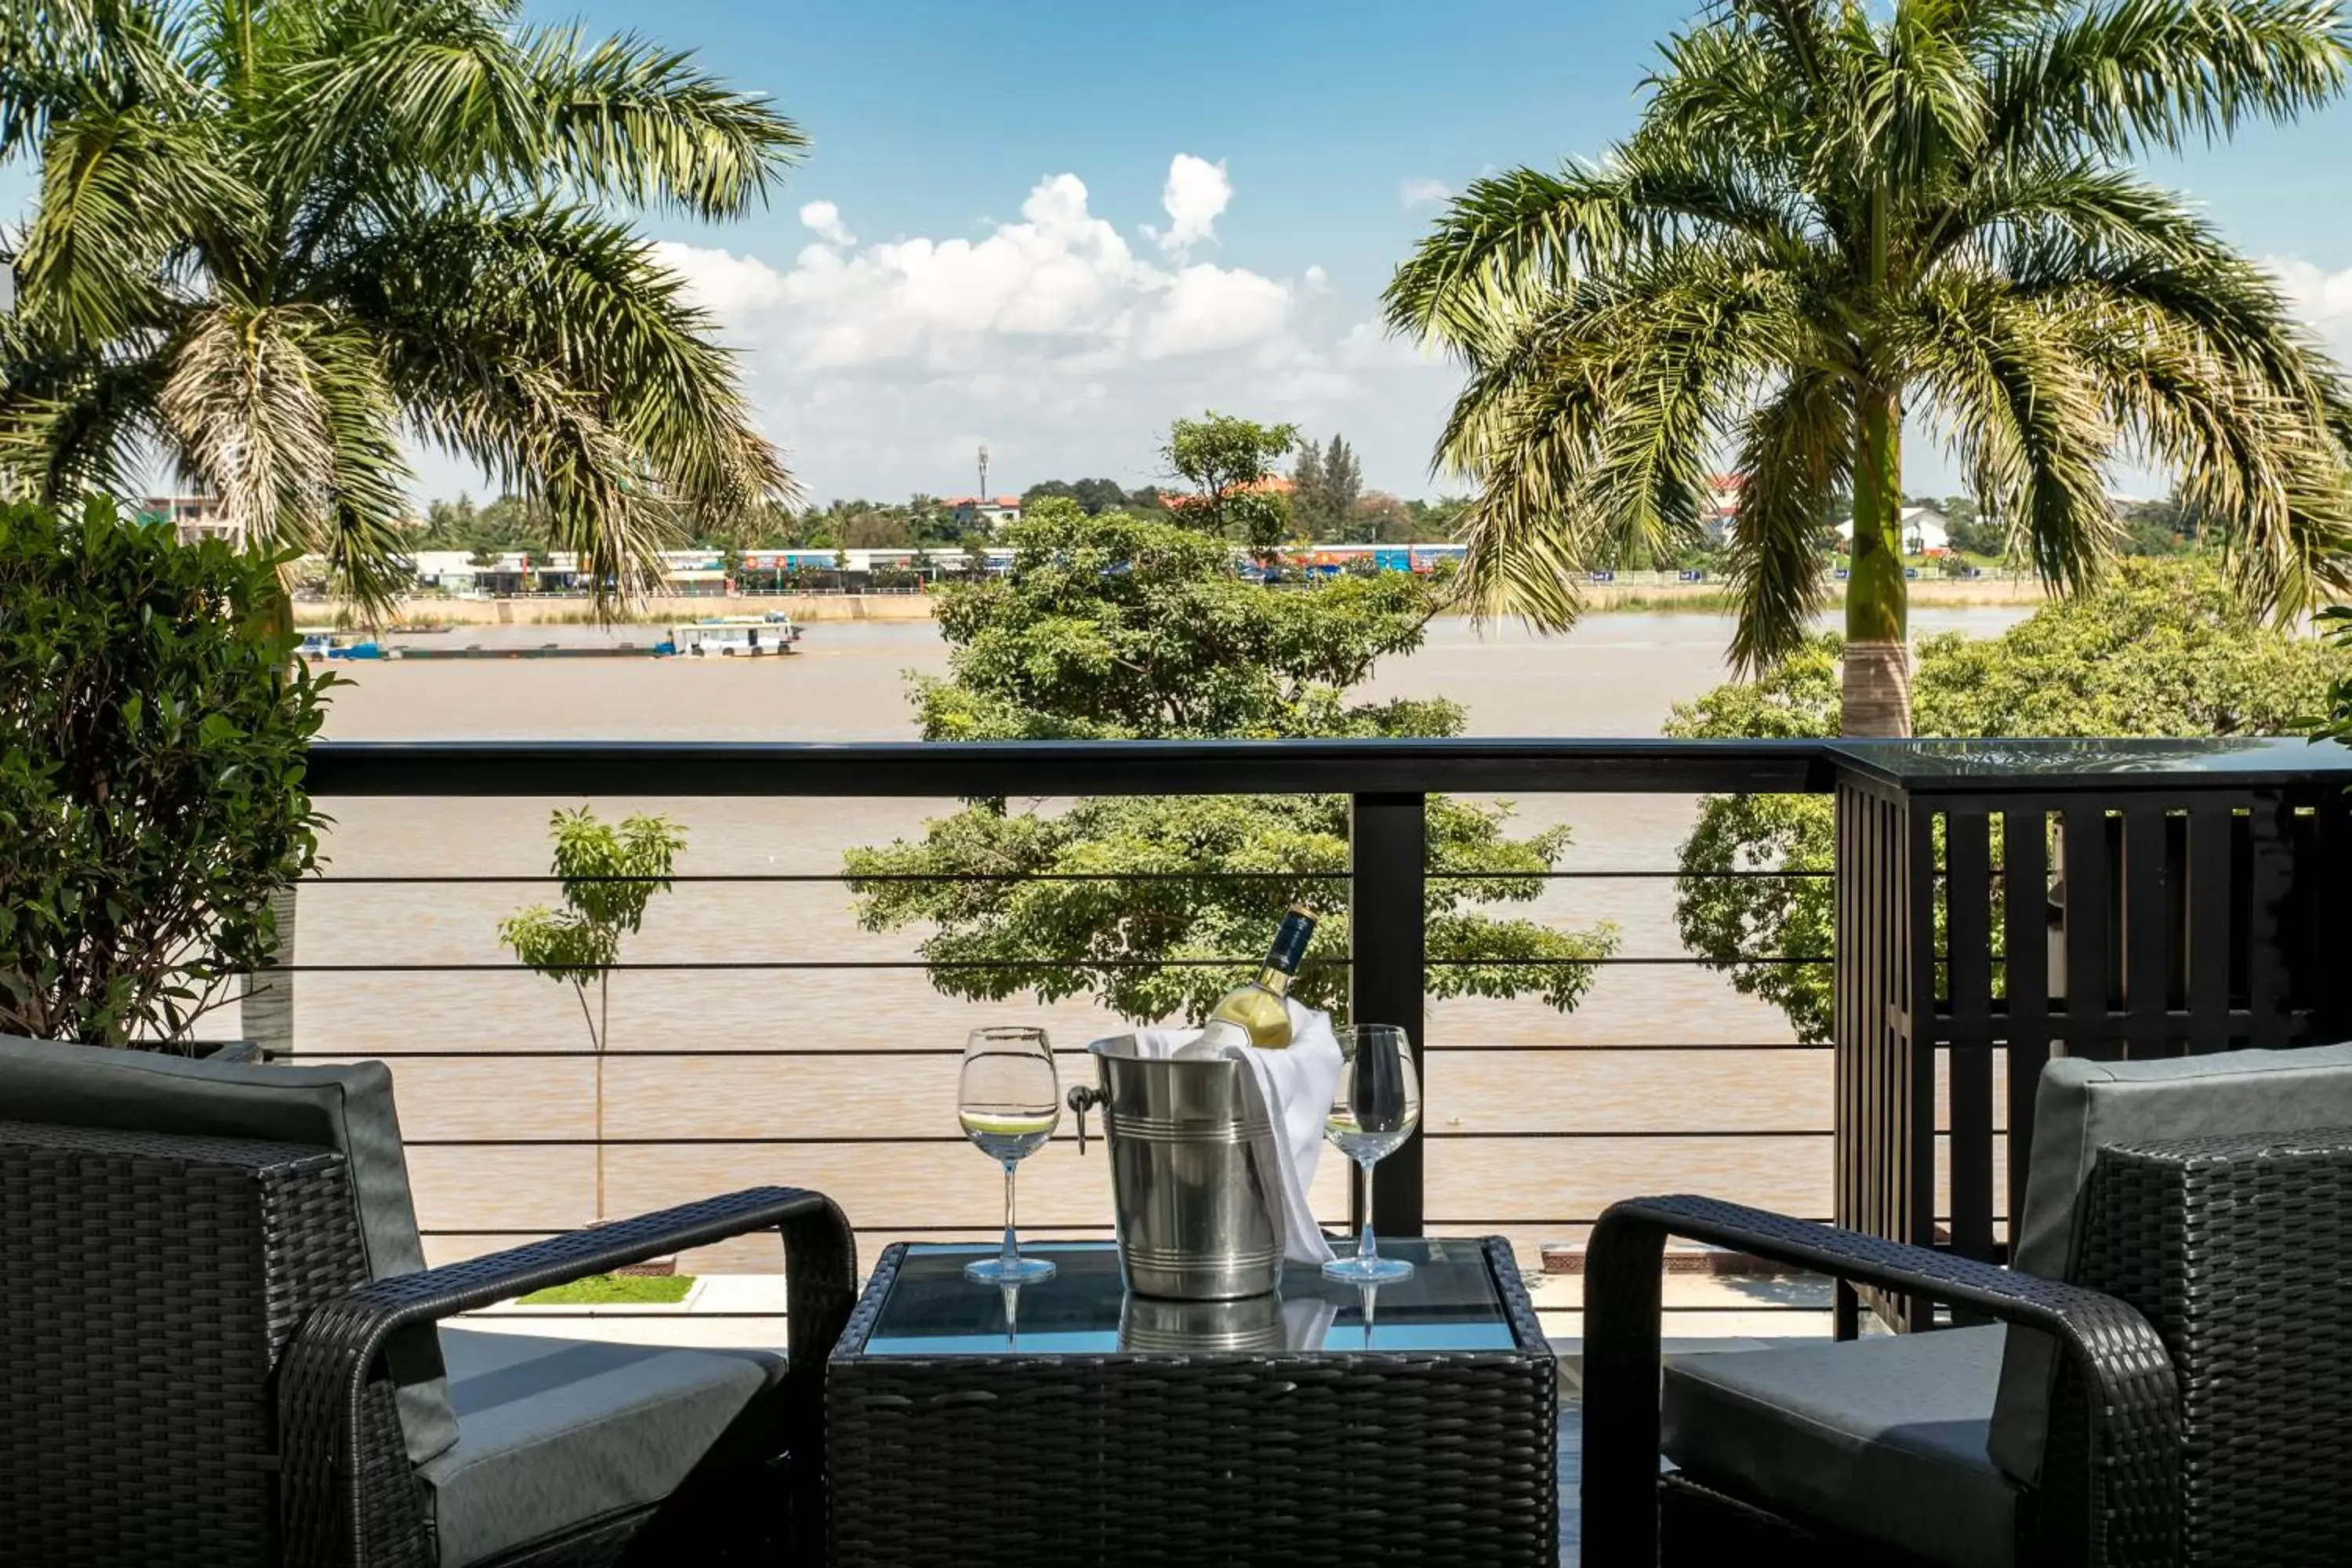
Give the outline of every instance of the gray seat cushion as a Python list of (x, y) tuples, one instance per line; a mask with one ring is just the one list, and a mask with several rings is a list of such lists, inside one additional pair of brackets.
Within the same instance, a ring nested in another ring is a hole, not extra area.
[[(200, 1059), (0, 1036), (0, 1104), (13, 1119), (128, 1131), (243, 1138), (332, 1148), (344, 1155), (350, 1170), (370, 1274), (376, 1279), (420, 1271), (425, 1265), (411, 1195), (389, 1068), (376, 1061), (301, 1067)], [(419, 1464), (447, 1448), (457, 1439), (457, 1426), (440, 1381), (440, 1358), (430, 1331), (404, 1337), (391, 1355), (406, 1447)]]
[(671, 1493), (740, 1413), (783, 1374), (783, 1357), (771, 1352), (664, 1349), (448, 1328), (442, 1336), (459, 1432), (457, 1445), (418, 1471), (427, 1487), (441, 1568), (462, 1568), (596, 1519), (656, 1503)]
[[(2021, 1216), (2016, 1228), (2013, 1264), (2021, 1271), (2049, 1279), (2068, 1279), (2073, 1267), (2082, 1204), (2099, 1149), (2187, 1137), (2352, 1124), (2352, 1044), (2282, 1050), (2249, 1050), (2126, 1062), (2059, 1058), (2047, 1065), (2037, 1088), (2030, 1172)], [(2010, 1332), (1989, 1447), (2007, 1473), (2032, 1486), (2040, 1482), (2058, 1352), (2049, 1336), (2022, 1329)]]
[(1985, 1448), (2003, 1341), (1997, 1326), (1748, 1352), (1687, 1355), (1670, 1362), (1664, 1378), (1662, 1447), (1692, 1478), (1802, 1518), (1954, 1568), (2005, 1568), (2014, 1561), (2018, 1491), (1993, 1465)]

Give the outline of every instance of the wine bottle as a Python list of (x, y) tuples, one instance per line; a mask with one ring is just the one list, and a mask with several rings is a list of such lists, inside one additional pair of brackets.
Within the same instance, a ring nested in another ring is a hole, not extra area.
[(1311, 937), (1317, 918), (1312, 910), (1295, 906), (1284, 916), (1263, 967), (1254, 980), (1226, 994), (1209, 1013), (1211, 1034), (1220, 1033), (1219, 1025), (1229, 1025), (1245, 1034), (1249, 1044), (1264, 1049), (1286, 1048), (1292, 1043), (1291, 1026), (1285, 997)]

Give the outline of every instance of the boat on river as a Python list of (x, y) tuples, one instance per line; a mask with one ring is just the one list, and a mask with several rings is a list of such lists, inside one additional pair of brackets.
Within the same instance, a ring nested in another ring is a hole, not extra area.
[(672, 626), (668, 651), (683, 657), (762, 657), (793, 654), (803, 631), (782, 612), (771, 612), (763, 616), (714, 617)]

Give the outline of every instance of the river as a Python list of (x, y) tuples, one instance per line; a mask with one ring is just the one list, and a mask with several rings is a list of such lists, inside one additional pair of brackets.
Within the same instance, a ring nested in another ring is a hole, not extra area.
[[(617, 1215), (759, 1182), (819, 1186), (873, 1238), (925, 1225), (985, 1228), (998, 1222), (999, 1187), (979, 1153), (954, 1138), (955, 1058), (876, 1054), (882, 1047), (955, 1047), (979, 1022), (1043, 1022), (1069, 1048), (1122, 1026), (1086, 1003), (972, 1005), (938, 995), (914, 971), (622, 973), (612, 983), (605, 1135), (644, 1140), (933, 1136), (921, 1145), (641, 1144), (605, 1152), (605, 1210)], [(527, 973), (301, 973), (297, 979), (296, 1045), (310, 1057), (468, 1049), (486, 1057), (395, 1060), (421, 1221), (435, 1261), (595, 1217), (596, 1167), (591, 1148), (453, 1146), (450, 1141), (590, 1138), (596, 1123), (590, 1039), (570, 987)], [(900, 740), (913, 736), (905, 673), (944, 671), (946, 652), (930, 624), (817, 626), (794, 659), (403, 661), (345, 667), (325, 732), (334, 739)], [(1463, 1132), (1829, 1127), (1827, 1053), (1447, 1053), (1448, 1044), (1769, 1043), (1790, 1038), (1780, 1015), (1695, 967), (1609, 968), (1576, 1013), (1560, 1016), (1536, 1002), (1449, 1001), (1430, 1005), (1427, 1126)], [(1480, 735), (1654, 736), (1672, 706), (1721, 680), (1729, 622), (1711, 615), (1593, 615), (1565, 637), (1440, 621), (1423, 650), (1380, 671), (1374, 695), (1454, 698)], [(1503, 1229), (1522, 1243), (1571, 1237), (1612, 1198), (1644, 1190), (1706, 1189), (1800, 1214), (1827, 1214), (1828, 1146), (1825, 1139), (1603, 1138), (1432, 1143), (1427, 1212), (1443, 1229)], [(298, 959), (310, 964), (501, 963), (498, 919), (551, 891), (524, 884), (337, 882), (304, 890)], [(656, 901), (626, 957), (637, 961), (905, 959), (911, 936), (861, 932), (837, 884), (687, 884)], [(695, 798), (684, 776), (673, 799), (596, 799), (600, 813), (662, 810), (688, 829), (683, 873), (835, 873), (842, 848), (911, 834), (950, 802)], [(331, 802), (330, 878), (543, 873), (549, 800), (351, 799)], [(1517, 803), (1521, 824), (1572, 826), (1567, 869), (1669, 870), (1694, 807), (1684, 796), (1543, 796)], [(1626, 955), (1677, 954), (1667, 879), (1562, 880), (1527, 911), (1568, 924), (1617, 923)], [(1024, 1223), (1045, 1229), (1108, 1221), (1108, 1179), (1099, 1155), (1062, 1140), (1029, 1161), (1022, 1175)], [(1995, 634), (2024, 611), (1981, 608), (1915, 613), (1915, 631)], [(1320, 1212), (1346, 1212), (1336, 1159), (1318, 1182)], [(845, 1053), (788, 1059), (743, 1052), (817, 1047)], [(631, 1054), (681, 1047), (711, 1052), (701, 1058)], [(768, 1256), (739, 1247), (719, 1267)]]

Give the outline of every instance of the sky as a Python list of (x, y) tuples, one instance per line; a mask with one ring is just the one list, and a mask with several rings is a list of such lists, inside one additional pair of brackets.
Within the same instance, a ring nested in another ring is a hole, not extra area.
[[(768, 94), (811, 138), (810, 153), (767, 210), (721, 226), (649, 213), (643, 224), (740, 353), (761, 420), (814, 499), (970, 493), (983, 444), (992, 492), (1099, 473), (1131, 486), (1165, 478), (1157, 450), (1170, 419), (1210, 408), (1348, 437), (1370, 487), (1413, 498), (1463, 487), (1429, 470), (1430, 449), (1460, 373), (1383, 331), (1379, 290), (1449, 195), (1485, 172), (1600, 154), (1632, 126), (1658, 41), (1696, 9), (1692, 0), (1192, 0), (1175, 5), (1066, 0), (596, 0), (578, 10), (525, 0), (529, 18), (645, 34), (688, 51), (732, 84)], [(2190, 194), (2241, 248), (2277, 267), (2301, 309), (2352, 359), (2352, 104), (2282, 131), (2264, 127), (2150, 172)], [(1948, 459), (1916, 439), (1906, 453), (1908, 487), (1940, 493), (1958, 488)], [(479, 484), (466, 469), (422, 457), (420, 487), (430, 495)]]

